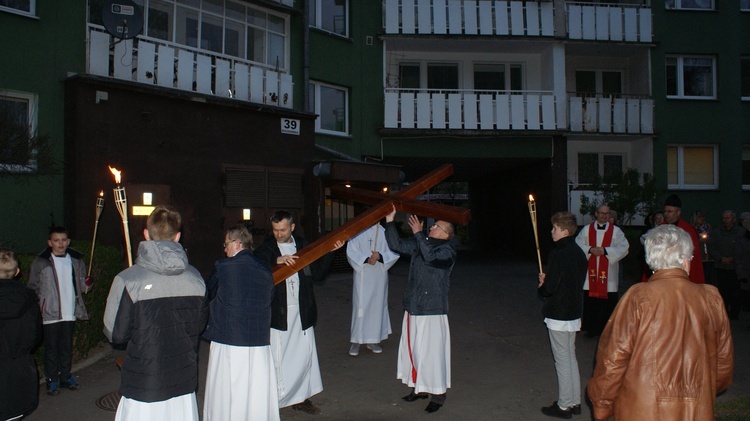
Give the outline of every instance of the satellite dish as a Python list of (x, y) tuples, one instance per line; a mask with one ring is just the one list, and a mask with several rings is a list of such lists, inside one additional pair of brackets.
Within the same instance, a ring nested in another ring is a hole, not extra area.
[(143, 28), (143, 13), (141, 8), (131, 0), (106, 0), (102, 12), (102, 21), (108, 33), (117, 38), (124, 39), (131, 39), (140, 34)]

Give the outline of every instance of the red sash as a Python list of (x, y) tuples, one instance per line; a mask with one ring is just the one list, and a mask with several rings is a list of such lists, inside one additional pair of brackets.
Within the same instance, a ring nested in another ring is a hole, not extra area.
[[(588, 269), (589, 291), (589, 296), (595, 298), (608, 299), (607, 285), (608, 281), (608, 269), (609, 263), (606, 254), (598, 257), (593, 255), (589, 257)], [(592, 247), (596, 246), (603, 247), (609, 247), (611, 244), (614, 228), (611, 222), (604, 234), (603, 240), (601, 245), (596, 245), (597, 235), (595, 223), (589, 225), (588, 239), (589, 237), (589, 245), (594, 244)]]

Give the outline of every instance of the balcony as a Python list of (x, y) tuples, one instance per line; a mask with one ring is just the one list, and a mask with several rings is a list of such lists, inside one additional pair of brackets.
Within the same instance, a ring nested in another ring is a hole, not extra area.
[(509, 130), (556, 130), (555, 96), (549, 91), (484, 91), (387, 89), (385, 93), (385, 128), (418, 129)]
[(288, 108), (293, 106), (292, 76), (252, 62), (234, 57), (140, 36), (131, 40), (124, 40), (114, 43), (112, 38), (101, 26), (89, 25), (88, 56), (88, 65), (87, 70), (89, 74), (174, 89)]
[(652, 43), (652, 27), (651, 8), (640, 5), (576, 3), (570, 2), (566, 4), (567, 9), (568, 39), (586, 40)]
[(550, 37), (554, 35), (553, 2), (467, 0), (463, 1), (449, 0), (383, 0), (385, 34), (434, 34), (467, 35), (520, 36), (541, 36)]
[(654, 100), (649, 98), (629, 97), (584, 97), (571, 94), (568, 99), (570, 121), (569, 130), (573, 132), (627, 134), (653, 134), (653, 114)]

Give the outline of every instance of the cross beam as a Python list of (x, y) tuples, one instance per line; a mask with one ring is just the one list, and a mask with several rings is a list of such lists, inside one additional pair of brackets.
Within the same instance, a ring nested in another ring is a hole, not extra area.
[(470, 209), (413, 200), (418, 196), (439, 183), (453, 174), (453, 168), (451, 164), (444, 164), (411, 184), (397, 193), (393, 194), (384, 194), (358, 189), (343, 189), (333, 188), (332, 192), (340, 193), (340, 198), (350, 199), (358, 202), (373, 205), (371, 208), (334, 230), (308, 245), (296, 253), (298, 257), (294, 266), (278, 265), (272, 269), (275, 284), (282, 282), (290, 276), (317, 260), (332, 250), (336, 241), (345, 241), (373, 225), (390, 213), (393, 205), (398, 211), (411, 213), (460, 224), (467, 224), (470, 218)]

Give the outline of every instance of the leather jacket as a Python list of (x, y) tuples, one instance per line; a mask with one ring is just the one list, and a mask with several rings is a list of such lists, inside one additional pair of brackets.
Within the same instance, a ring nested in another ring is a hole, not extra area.
[(618, 420), (713, 420), (716, 394), (731, 386), (733, 370), (733, 345), (729, 323), (722, 299), (717, 289), (711, 285), (691, 283), (685, 270), (675, 268), (656, 271), (648, 282), (635, 285), (621, 299), (602, 334), (598, 348), (595, 372), (587, 387), (596, 419), (605, 419), (613, 415)]

